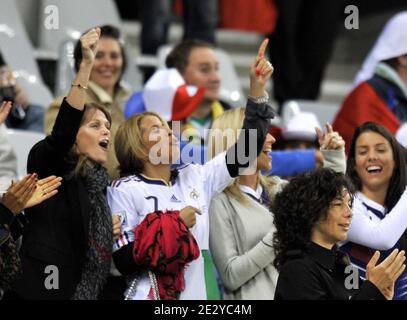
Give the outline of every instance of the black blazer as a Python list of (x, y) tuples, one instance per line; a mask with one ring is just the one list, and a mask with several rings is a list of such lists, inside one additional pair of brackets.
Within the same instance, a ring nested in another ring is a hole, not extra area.
[(281, 266), (274, 298), (276, 300), (347, 300), (351, 299), (358, 300), (385, 300), (385, 298), (374, 284), (367, 280), (363, 281), (359, 277), (359, 289), (346, 287), (347, 279), (350, 273), (346, 272), (346, 268), (350, 263), (349, 257), (338, 250), (337, 245), (331, 250), (324, 248), (312, 242), (305, 251), (294, 250), (286, 254), (290, 258)]
[[(68, 173), (73, 169), (75, 163), (69, 156), (69, 152), (74, 144), (82, 117), (83, 112), (73, 108), (65, 100), (62, 104), (51, 135), (38, 143), (31, 149), (28, 159), (27, 172), (36, 172), (40, 179), (52, 175), (62, 176), (64, 179), (57, 195), (39, 205), (27, 210), (26, 214), (29, 221), (28, 226), (24, 229), (22, 246), (20, 251), (23, 269), (22, 277), (15, 284), (14, 291), (24, 299), (70, 299), (80, 279), (81, 271), (86, 254), (90, 204), (83, 182), (80, 178), (67, 178)], [(57, 267), (59, 272), (50, 271), (46, 272), (46, 267), (51, 265)], [(52, 284), (53, 288), (46, 288), (47, 283)], [(58, 280), (54, 282), (56, 275)]]

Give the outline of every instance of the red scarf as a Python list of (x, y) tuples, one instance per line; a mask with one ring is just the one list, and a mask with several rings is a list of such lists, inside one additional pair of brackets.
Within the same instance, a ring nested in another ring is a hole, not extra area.
[[(139, 225), (135, 229), (135, 238), (133, 250), (133, 258), (137, 264), (145, 267), (149, 270), (153, 271), (156, 275), (160, 297), (160, 299), (168, 299), (177, 300), (185, 287), (184, 271), (186, 264), (198, 258), (200, 251), (195, 239), (192, 234), (179, 216), (179, 211), (157, 211), (147, 215)], [(152, 298), (152, 289), (149, 295)]]

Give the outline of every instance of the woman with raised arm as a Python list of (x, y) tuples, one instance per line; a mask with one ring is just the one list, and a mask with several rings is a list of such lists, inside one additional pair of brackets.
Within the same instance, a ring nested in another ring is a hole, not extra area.
[[(243, 169), (251, 165), (263, 148), (263, 144), (270, 125), (269, 119), (274, 116), (273, 110), (266, 103), (265, 86), (273, 71), (273, 66), (263, 57), (268, 40), (261, 44), (257, 55), (250, 68), (250, 95), (246, 107), (242, 133), (235, 145), (203, 165), (186, 165), (173, 170), (171, 164), (179, 158), (179, 143), (166, 123), (157, 113), (147, 112), (130, 117), (119, 129), (115, 141), (116, 153), (123, 178), (113, 182), (108, 191), (108, 199), (113, 213), (121, 213), (123, 217), (123, 232), (114, 246), (113, 257), (118, 270), (129, 277), (129, 286), (125, 296), (129, 299), (215, 299), (219, 297), (211, 259), (209, 253), (209, 203), (213, 196), (223, 190)], [(254, 129), (255, 135), (250, 138), (249, 129)]]
[[(116, 132), (121, 123), (125, 120), (123, 112), (123, 107), (128, 98), (130, 93), (122, 78), (127, 66), (127, 58), (122, 37), (119, 29), (111, 25), (104, 25), (100, 27), (100, 36), (98, 48), (86, 88), (86, 103), (94, 103), (102, 105), (108, 112), (111, 115), (112, 121), (110, 129), (113, 140)], [(44, 122), (45, 133), (50, 134), (52, 130), (62, 102), (64, 97), (62, 96), (56, 99), (48, 108), (45, 113)], [(108, 170), (110, 179), (119, 178), (118, 163), (114, 154), (113, 141), (111, 142), (111, 147), (108, 153), (108, 160), (103, 164)], [(83, 58), (81, 47), (81, 42), (78, 40), (75, 46), (73, 54), (75, 71), (78, 72), (82, 62)]]
[[(98, 41), (100, 36), (100, 28), (90, 30), (80, 38), (83, 57), (77, 75), (67, 96), (62, 103), (52, 133), (32, 148), (28, 158), (28, 171), (37, 173), (40, 178), (53, 174), (63, 177), (64, 181), (57, 195), (37, 206), (27, 210), (26, 214), (31, 223), (24, 233), (21, 251), (23, 274), (14, 287), (15, 292), (24, 299), (97, 299), (105, 284), (111, 264), (111, 249), (113, 241), (112, 219), (105, 195), (108, 178), (106, 170), (102, 165), (106, 162), (110, 141), (110, 132), (111, 118), (104, 108), (96, 104), (85, 104), (87, 86), (97, 50)], [(41, 191), (46, 195), (50, 190), (44, 186)]]
[[(269, 208), (273, 201), (275, 196), (288, 182), (276, 176), (264, 176), (261, 171), (270, 171), (272, 167), (271, 150), (276, 139), (268, 132), (261, 152), (257, 158), (255, 172), (239, 176), (221, 193), (212, 199), (210, 207), (210, 248), (219, 274), (224, 285), (224, 299), (230, 300), (253, 299), (273, 299), (277, 281), (278, 273), (273, 264), (274, 257), (273, 234), (275, 230), (273, 226), (273, 214)], [(235, 108), (227, 111), (214, 121), (209, 138), (209, 149), (212, 157), (226, 150), (236, 142), (239, 131), (242, 127), (244, 115), (244, 108)], [(316, 131), (324, 158), (324, 165), (344, 173), (346, 164), (343, 139), (327, 124), (327, 133), (323, 134), (321, 130)]]

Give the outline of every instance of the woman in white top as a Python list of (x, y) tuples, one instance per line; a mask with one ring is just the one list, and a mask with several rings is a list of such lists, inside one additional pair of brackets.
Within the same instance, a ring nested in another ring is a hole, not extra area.
[(269, 126), (269, 120), (274, 114), (264, 98), (266, 80), (270, 79), (273, 69), (271, 65), (263, 56), (268, 41), (264, 41), (250, 69), (250, 92), (245, 115), (244, 128), (257, 130), (253, 143), (257, 142), (257, 147), (247, 159), (239, 163), (237, 154), (250, 150), (250, 141), (247, 136), (248, 129), (239, 139), (241, 146), (236, 145), (203, 165), (187, 165), (173, 170), (171, 164), (179, 159), (179, 144), (172, 131), (157, 113), (147, 112), (130, 117), (118, 130), (115, 141), (116, 155), (119, 162), (122, 179), (113, 182), (108, 191), (108, 199), (113, 214), (122, 214), (122, 235), (115, 244), (113, 257), (117, 268), (123, 274), (128, 276), (130, 281), (126, 295), (128, 299), (180, 299), (199, 299), (216, 298), (211, 290), (216, 288), (216, 283), (208, 278), (210, 262), (208, 253), (209, 245), (209, 224), (208, 209), (211, 198), (217, 193), (221, 192), (239, 173), (240, 169), (252, 162), (261, 151)]
[[(407, 227), (407, 217), (406, 166), (405, 151), (386, 127), (372, 122), (366, 122), (355, 130), (351, 145), (347, 165), (347, 173), (358, 191), (353, 204), (353, 218), (347, 238), (348, 243), (342, 246), (342, 250), (346, 251), (350, 256), (353, 264), (358, 268), (361, 277), (365, 278), (366, 265), (375, 250), (380, 250), (383, 260), (394, 248), (407, 249), (407, 235), (405, 231)], [(395, 286), (394, 299), (398, 300), (407, 299), (407, 273), (403, 272), (397, 281)]]

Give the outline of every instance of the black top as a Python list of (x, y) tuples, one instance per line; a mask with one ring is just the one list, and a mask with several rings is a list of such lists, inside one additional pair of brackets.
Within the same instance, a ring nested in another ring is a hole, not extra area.
[(5, 225), (9, 225), (12, 221), (14, 217), (13, 213), (5, 206), (1, 203), (0, 204), (0, 249), (1, 251), (1, 246), (7, 241), (10, 235), (8, 230), (5, 227)]
[(0, 203), (0, 227), (3, 231), (4, 227), (4, 225), (8, 225), (9, 228), (12, 236), (14, 240), (18, 239), (23, 233), (23, 231), (24, 227), (28, 225), (28, 221), (25, 216), (23, 212), (20, 213), (16, 215), (13, 214), (4, 204)]
[(14, 216), (14, 215), (4, 204), (0, 203), (0, 225), (9, 225), (13, 222)]
[(353, 271), (344, 269), (351, 263), (347, 255), (338, 250), (336, 245), (331, 251), (312, 242), (306, 252), (300, 251), (294, 251), (287, 253), (290, 257), (281, 268), (277, 284), (274, 300), (346, 300), (350, 299), (363, 300), (384, 300), (385, 298), (373, 283), (357, 278), (359, 281), (360, 289), (347, 289), (348, 286), (355, 288), (357, 284), (352, 279)]
[[(40, 180), (52, 174), (63, 177), (62, 184), (56, 195), (40, 204), (26, 210), (26, 215), (29, 221), (28, 226), (24, 229), (22, 246), (20, 252), (22, 261), (23, 271), (21, 278), (16, 282), (13, 288), (20, 297), (28, 299), (69, 299), (80, 279), (82, 267), (85, 260), (88, 245), (87, 238), (89, 223), (90, 202), (83, 181), (80, 177), (68, 178), (68, 173), (72, 171), (76, 161), (69, 155), (71, 149), (75, 142), (82, 118), (83, 112), (72, 107), (64, 100), (59, 111), (52, 133), (43, 140), (37, 143), (31, 150), (28, 157), (27, 172), (37, 172)], [(58, 287), (46, 288), (45, 284), (48, 276), (57, 274), (46, 269), (50, 265), (56, 266), (58, 270)]]

